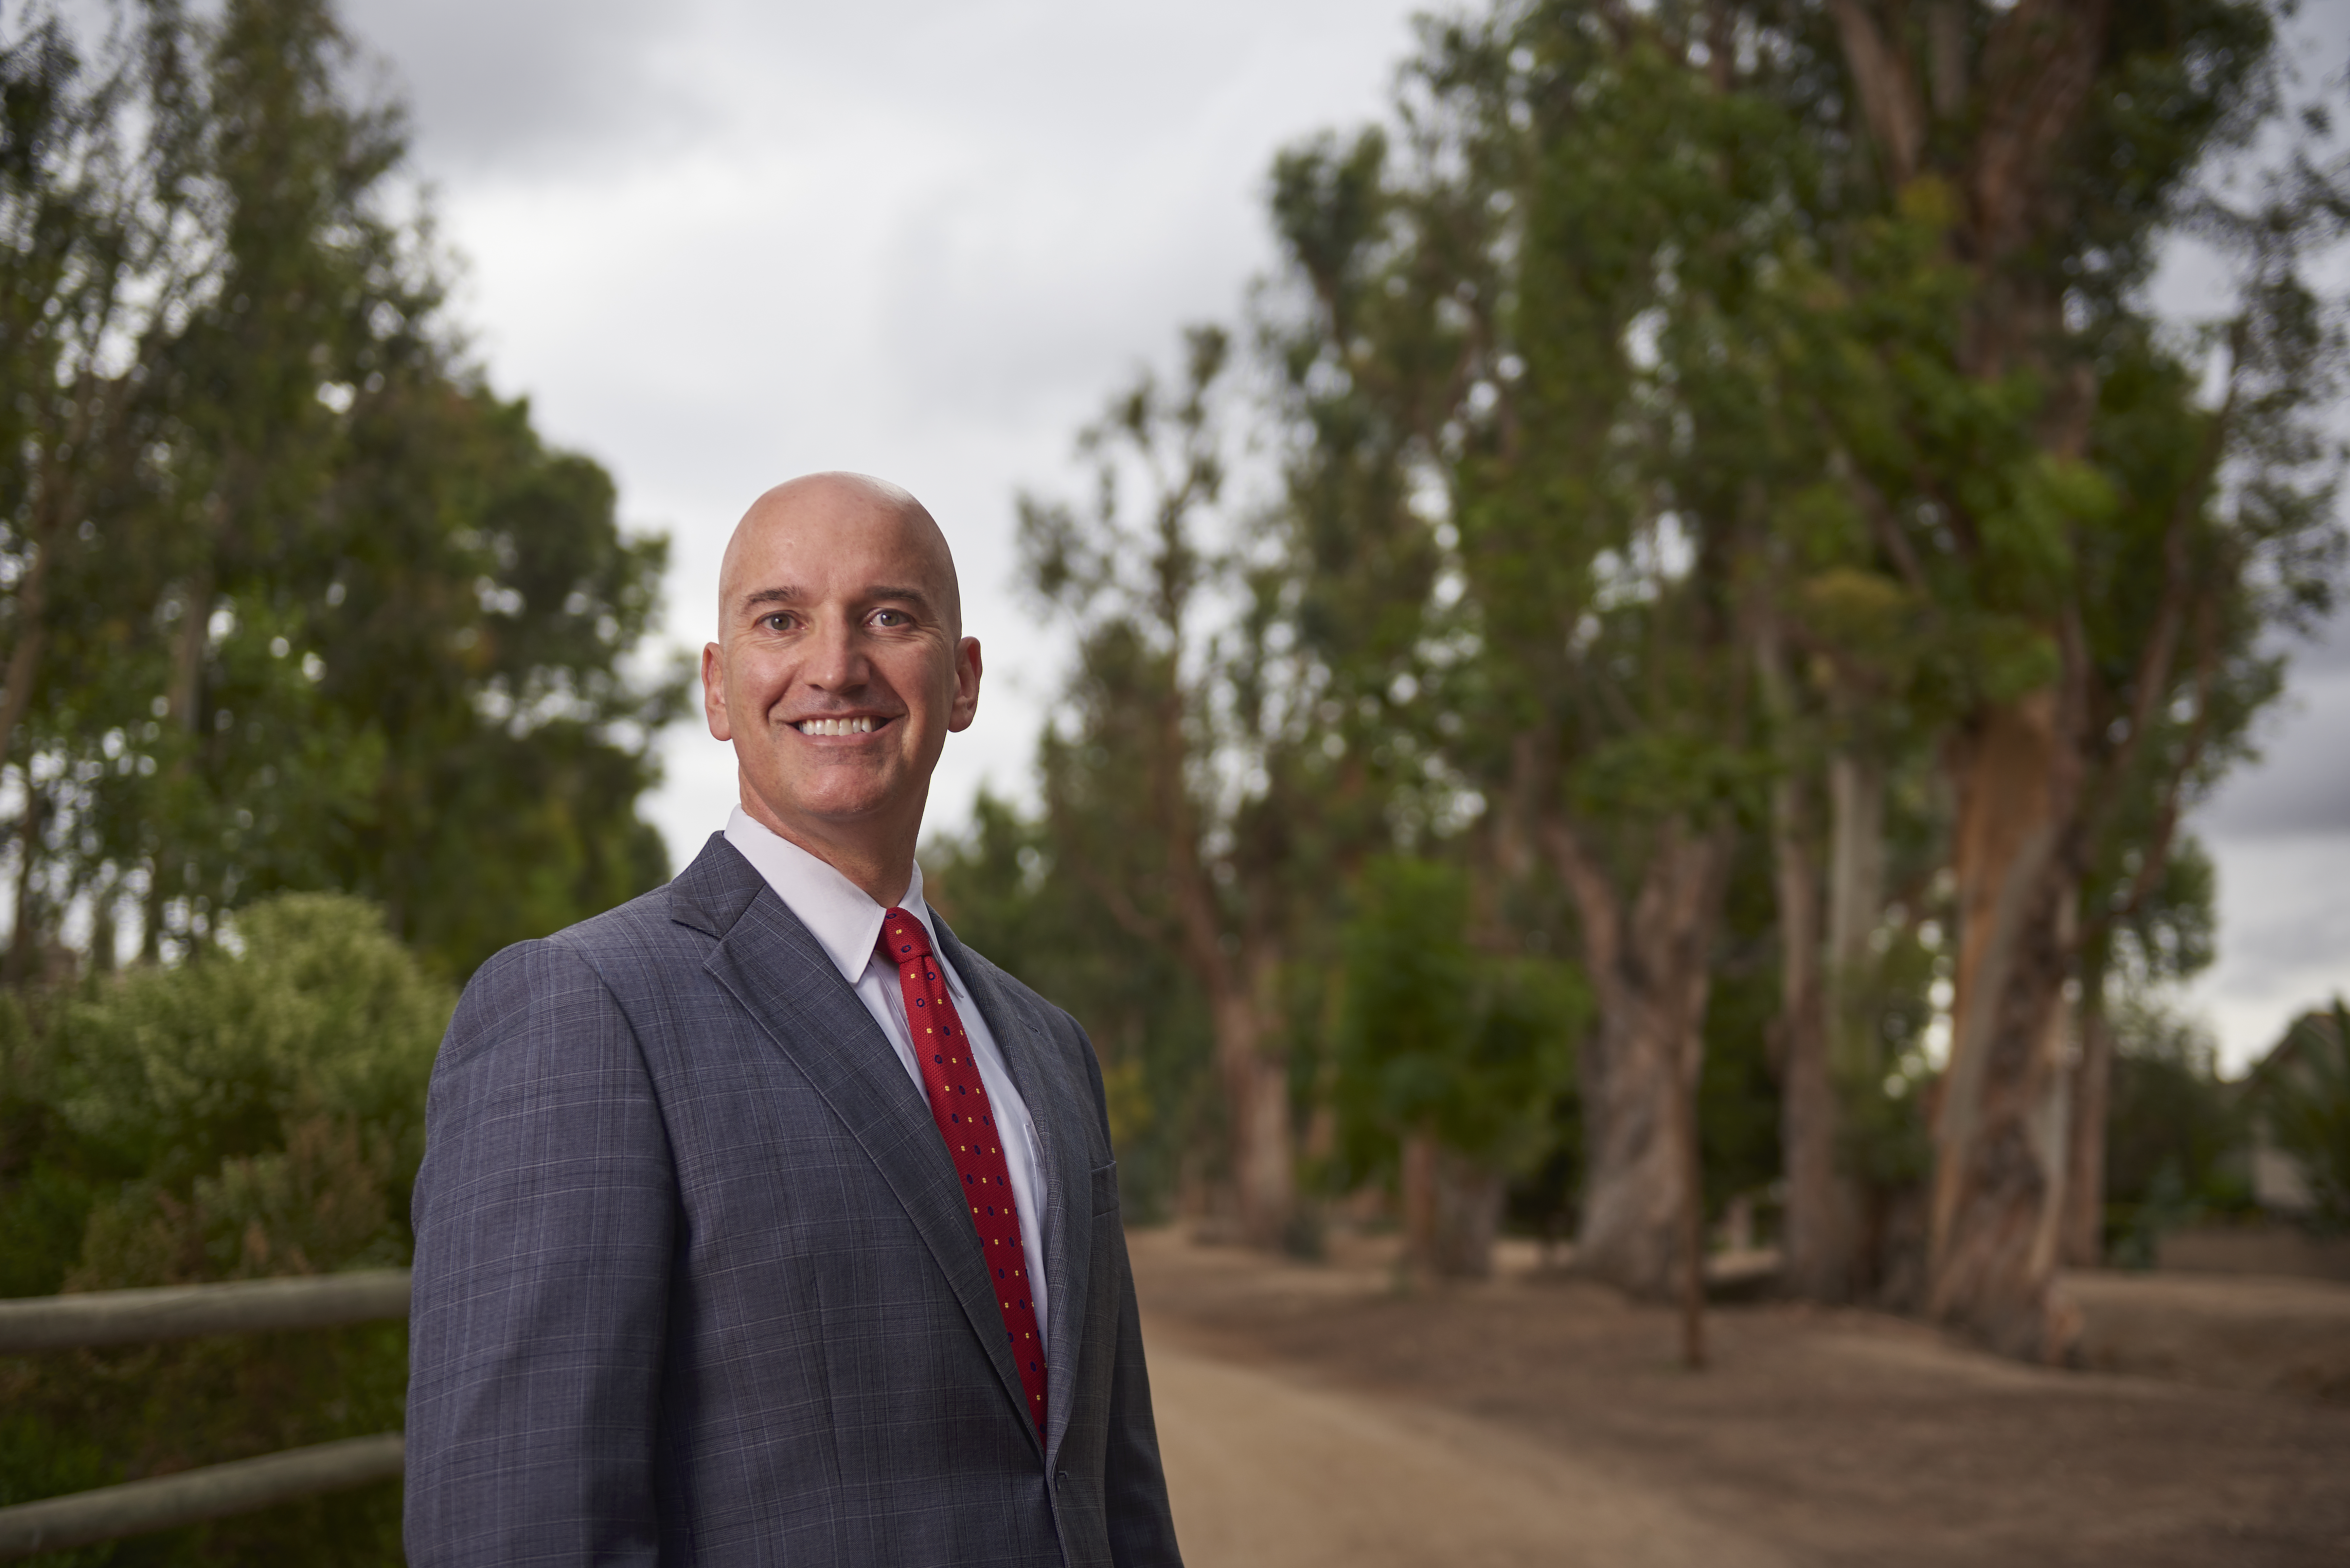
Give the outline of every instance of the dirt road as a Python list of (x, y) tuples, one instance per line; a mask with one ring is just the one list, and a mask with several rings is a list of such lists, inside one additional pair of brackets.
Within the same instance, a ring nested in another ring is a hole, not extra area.
[(1435, 1563), (1471, 1568), (1778, 1568), (1787, 1560), (1768, 1549), (1685, 1516), (1666, 1499), (1514, 1438), (1505, 1431), (1435, 1408), (1385, 1402), (1308, 1384), (1272, 1369), (1232, 1366), (1184, 1347), (1179, 1335), (1156, 1324), (1147, 1326), (1159, 1429), (1180, 1539), (1191, 1568), (1416, 1568)]
[(2350, 1404), (2308, 1396), (2017, 1366), (1901, 1320), (1773, 1304), (1716, 1311), (1713, 1368), (1693, 1376), (1675, 1366), (1672, 1315), (1630, 1306), (1598, 1288), (1537, 1277), (1401, 1294), (1374, 1255), (1304, 1268), (1155, 1232), (1131, 1237), (1177, 1521), (1193, 1568), (1401, 1568), (1407, 1564), (1852, 1564), (1856, 1568), (2289, 1568), (2350, 1562)]

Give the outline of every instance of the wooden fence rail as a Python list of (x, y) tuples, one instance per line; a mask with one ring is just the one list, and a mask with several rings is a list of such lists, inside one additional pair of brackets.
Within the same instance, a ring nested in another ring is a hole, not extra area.
[[(407, 1315), (411, 1276), (402, 1269), (332, 1275), (0, 1301), (0, 1355), (119, 1345), (220, 1334), (333, 1327)], [(0, 1562), (239, 1514), (283, 1502), (398, 1477), (404, 1470), (404, 1437), (390, 1433), (307, 1447), (0, 1509)]]
[(404, 1438), (393, 1433), (327, 1443), (0, 1509), (0, 1562), (248, 1512), (279, 1503), (400, 1476), (404, 1468)]
[(321, 1276), (120, 1291), (0, 1301), (0, 1354), (120, 1345), (222, 1334), (331, 1327), (407, 1315), (410, 1293), (409, 1270), (377, 1270)]

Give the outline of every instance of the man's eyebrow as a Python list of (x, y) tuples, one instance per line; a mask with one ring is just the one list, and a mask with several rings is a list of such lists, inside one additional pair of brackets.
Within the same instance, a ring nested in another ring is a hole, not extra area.
[[(785, 585), (751, 590), (743, 597), (742, 603), (746, 609), (767, 605), (790, 605), (803, 602), (807, 597), (805, 590), (795, 585)], [(895, 600), (910, 602), (929, 610), (931, 607), (931, 596), (919, 587), (882, 584), (870, 586), (862, 591), (861, 597), (868, 601)]]

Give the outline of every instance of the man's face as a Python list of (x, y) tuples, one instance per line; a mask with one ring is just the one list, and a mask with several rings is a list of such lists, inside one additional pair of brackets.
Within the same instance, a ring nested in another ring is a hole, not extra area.
[(977, 640), (958, 636), (959, 606), (951, 560), (932, 522), (881, 492), (844, 480), (800, 481), (764, 498), (739, 531), (728, 556), (722, 589), (720, 641), (704, 647), (702, 668), (706, 715), (712, 736), (735, 745), (746, 811), (811, 851), (851, 838), (883, 845), (918, 831), (930, 778), (948, 732), (966, 728), (975, 711), (981, 668)]

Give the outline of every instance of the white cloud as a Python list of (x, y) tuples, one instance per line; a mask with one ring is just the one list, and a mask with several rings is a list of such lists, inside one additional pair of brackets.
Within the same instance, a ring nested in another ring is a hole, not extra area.
[[(1207, 0), (1181, 8), (1077, 0), (941, 0), (857, 7), (724, 0), (652, 7), (592, 0), (348, 0), (352, 30), (383, 53), (413, 98), (419, 171), (438, 187), (445, 235), (470, 264), (457, 304), (501, 389), (529, 392), (540, 428), (613, 468), (629, 517), (673, 534), (669, 634), (689, 647), (702, 638), (725, 531), (753, 494), (790, 472), (842, 466), (887, 474), (923, 495), (952, 537), (990, 670), (980, 724), (951, 742), (933, 791), (932, 824), (960, 822), (982, 777), (1021, 793), (1061, 646), (1012, 594), (1012, 494), (1020, 484), (1062, 483), (1073, 431), (1138, 364), (1170, 355), (1181, 323), (1235, 311), (1247, 279), (1271, 261), (1260, 196), (1272, 151), (1287, 139), (1374, 116), (1409, 37), (1403, 0)], [(694, 852), (732, 794), (724, 753), (690, 724), (667, 741), (669, 781), (649, 806), (679, 858)]]

